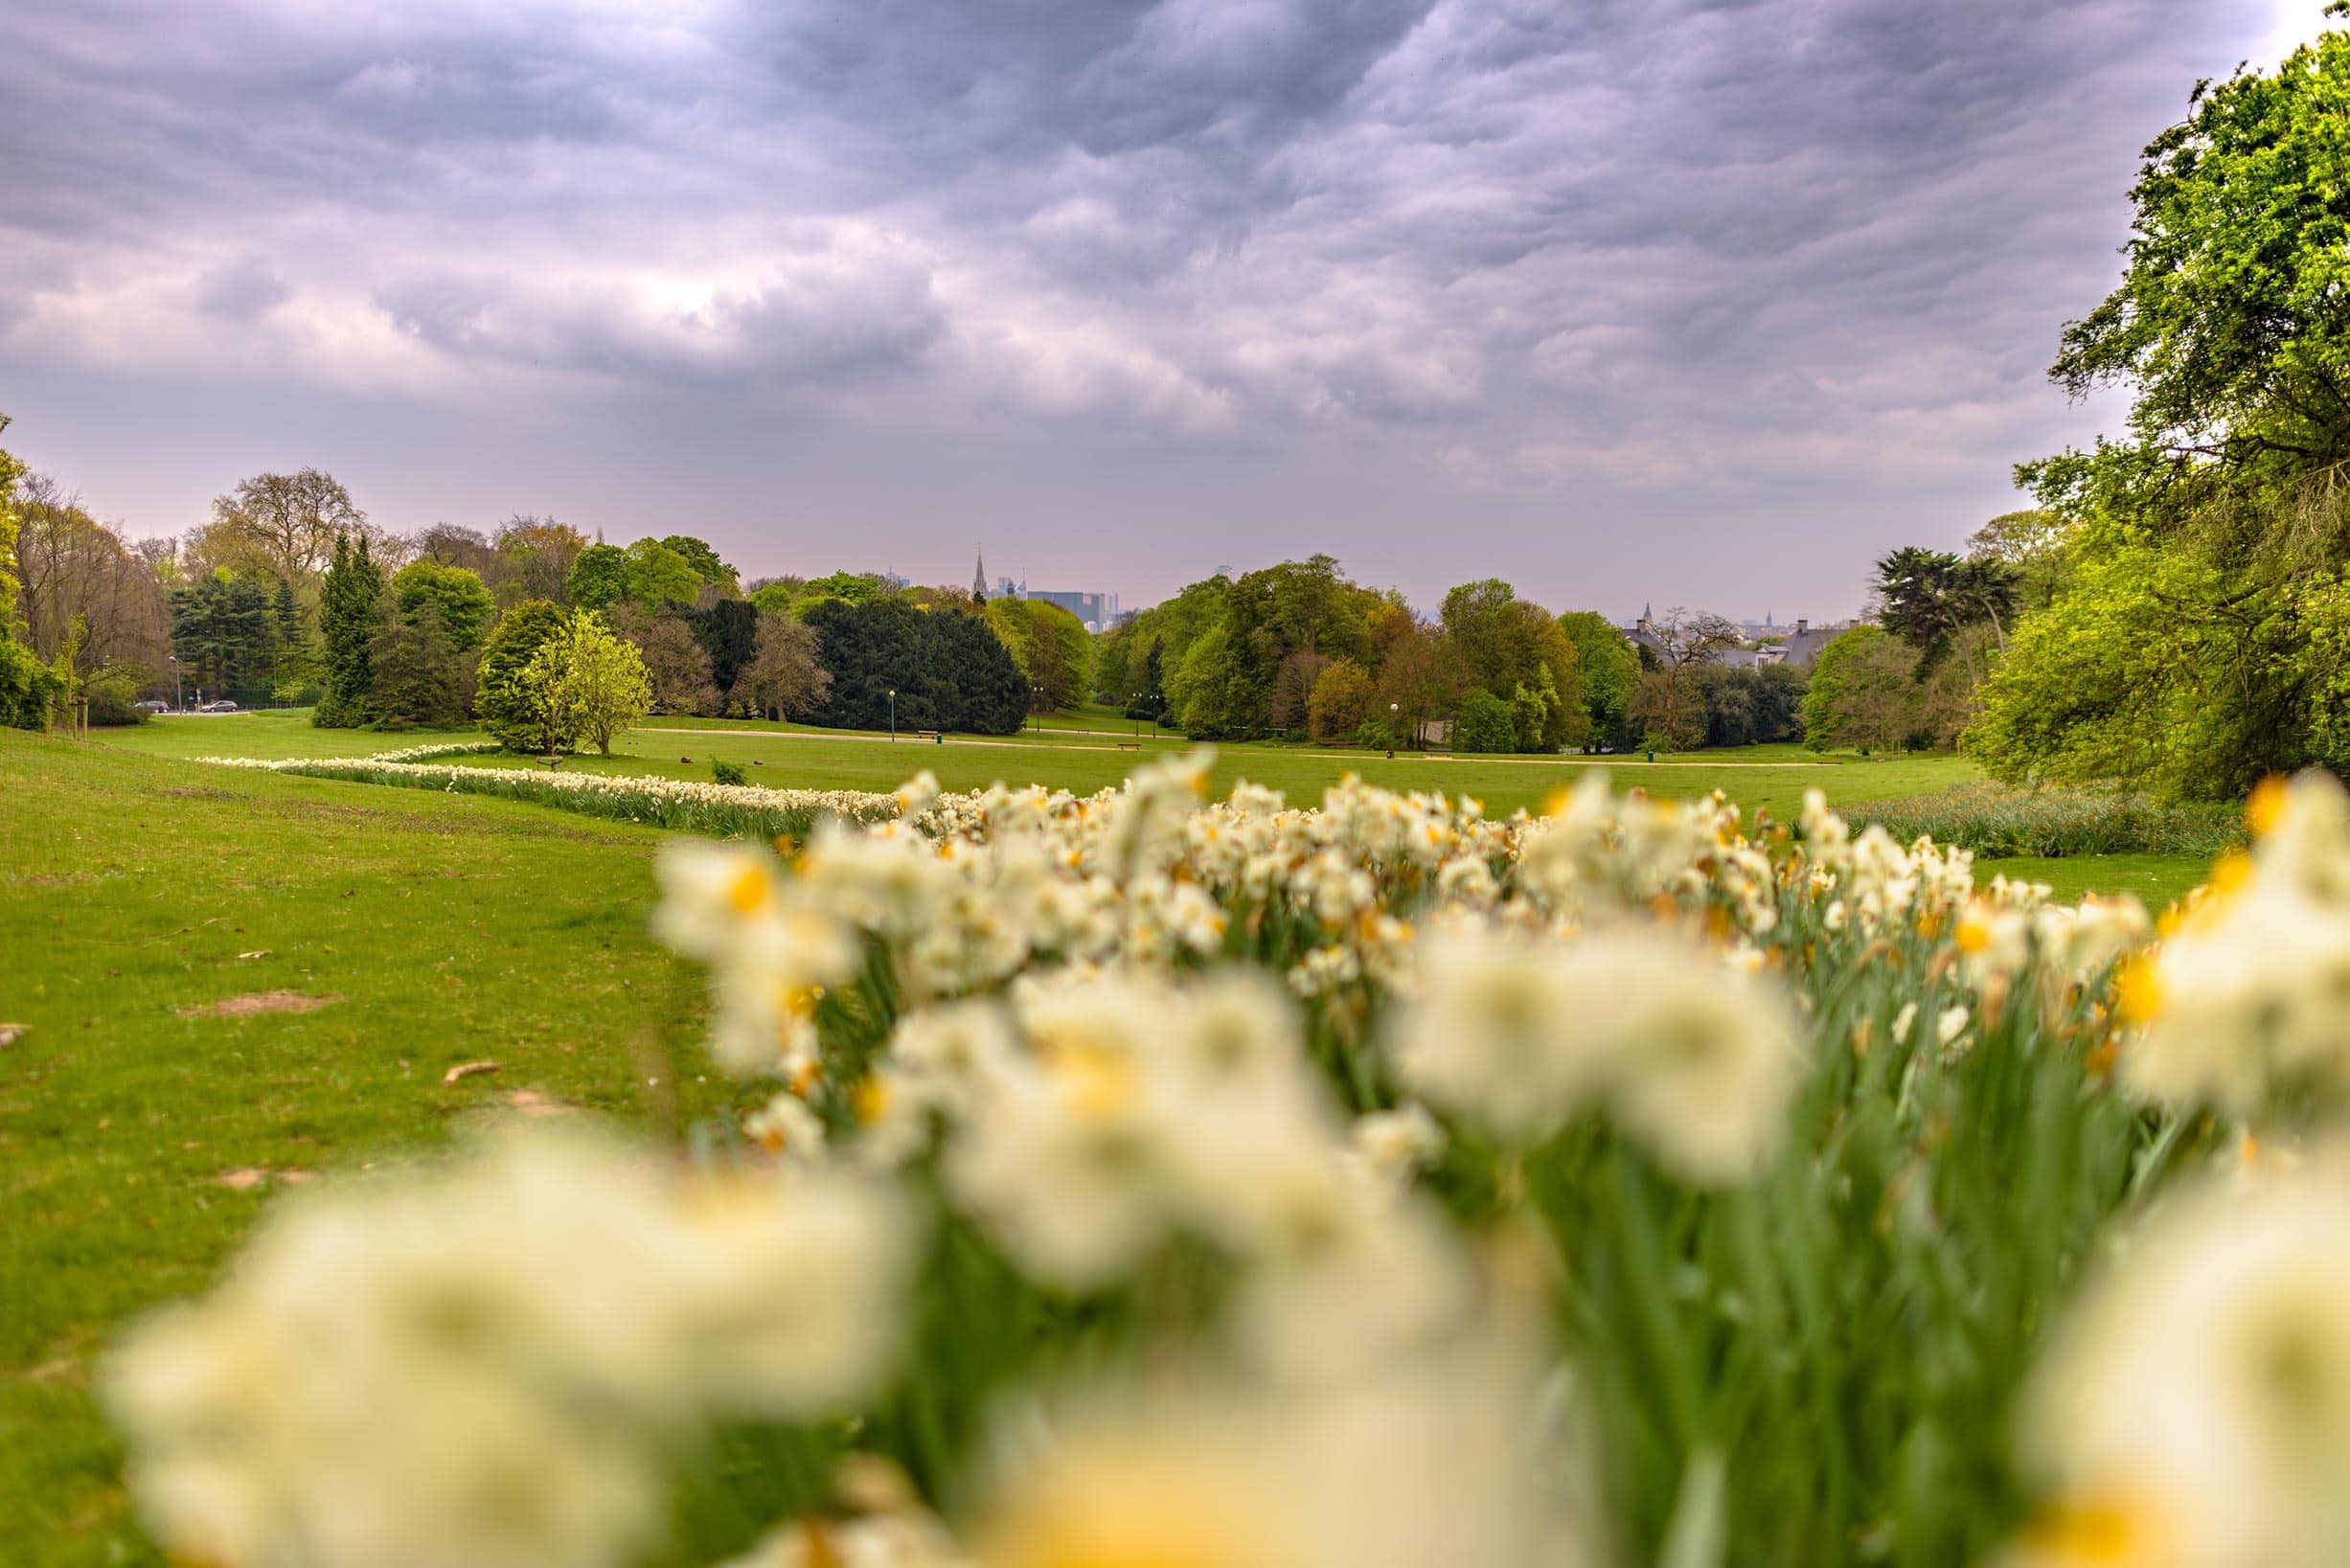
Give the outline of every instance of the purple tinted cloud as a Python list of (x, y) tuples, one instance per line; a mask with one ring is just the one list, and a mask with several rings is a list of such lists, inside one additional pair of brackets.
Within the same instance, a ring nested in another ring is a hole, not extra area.
[(252, 467), (320, 462), (396, 527), (551, 510), (587, 527), (701, 531), (754, 571), (881, 565), (959, 581), (976, 547), (1036, 583), (1112, 587), (1140, 602), (1212, 569), (1323, 548), (1427, 602), (1451, 580), (1499, 572), (1548, 602), (1621, 610), (1644, 599), (1827, 615), (1855, 604), (1867, 557), (1900, 541), (1951, 542), (2009, 500), (2007, 466), (2089, 433), (2112, 410), (2072, 409), (2040, 378), (2059, 327), (2111, 285), (2136, 148), (2182, 110), (2191, 82), (2315, 30), (2315, 0), (2003, 0), (1937, 9), (1896, 0), (1037, 0), (982, 9), (942, 0), (433, 3), (357, 10), (285, 1), (195, 10), (159, 0), (20, 0), (0, 18), (0, 398), (19, 447), (143, 533), (180, 529)]

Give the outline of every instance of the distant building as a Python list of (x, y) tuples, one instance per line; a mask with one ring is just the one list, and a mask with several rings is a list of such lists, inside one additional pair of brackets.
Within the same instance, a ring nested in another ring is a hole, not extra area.
[(1826, 624), (1814, 628), (1807, 619), (1798, 619), (1793, 632), (1785, 642), (1783, 656), (1786, 663), (1796, 668), (1808, 670), (1814, 665), (1821, 651), (1837, 636), (1851, 628), (1853, 623)]
[(994, 597), (998, 599), (1022, 600), (1029, 597), (1024, 579), (1016, 581), (1008, 576), (999, 576), (995, 580)]
[(1104, 631), (1115, 624), (1120, 615), (1118, 596), (1114, 593), (1087, 591), (1025, 590), (1023, 584), (1023, 597), (1052, 603), (1071, 613), (1090, 631)]

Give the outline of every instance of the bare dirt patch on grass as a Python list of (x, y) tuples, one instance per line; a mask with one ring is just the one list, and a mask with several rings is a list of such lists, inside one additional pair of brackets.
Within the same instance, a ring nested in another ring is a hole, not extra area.
[(330, 1005), (340, 999), (332, 994), (322, 996), (289, 990), (279, 989), (230, 996), (211, 1003), (179, 1008), (174, 1011), (183, 1018), (209, 1017), (240, 1017), (277, 1012), (305, 1013)]

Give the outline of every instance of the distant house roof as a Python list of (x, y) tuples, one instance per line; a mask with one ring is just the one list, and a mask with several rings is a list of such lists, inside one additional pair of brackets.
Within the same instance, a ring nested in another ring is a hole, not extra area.
[(1850, 623), (1813, 626), (1807, 622), (1798, 622), (1798, 629), (1789, 635), (1786, 644), (1786, 663), (1796, 668), (1810, 669), (1829, 643), (1850, 627)]

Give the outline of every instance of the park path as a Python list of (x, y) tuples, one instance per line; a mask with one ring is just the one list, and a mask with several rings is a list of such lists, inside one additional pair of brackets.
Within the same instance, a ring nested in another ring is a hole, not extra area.
[[(1537, 757), (1475, 754), (1468, 757), (1439, 753), (1403, 754), (1395, 759), (1440, 762), (1468, 761), (1479, 764), (1502, 764), (1544, 767), (1574, 766), (1745, 769), (1814, 769), (1845, 765), (1837, 762), (1796, 761), (1709, 761), (1699, 758), (1651, 762), (1626, 756), (1584, 756)], [(895, 739), (884, 734), (696, 727), (675, 728), (642, 724), (635, 733), (683, 737), (717, 736), (775, 739), (849, 741), (919, 747), (939, 744), (908, 736)], [(1095, 745), (1055, 745), (1047, 740), (950, 737), (945, 744), (1006, 749), (1110, 751), (1115, 747)], [(1300, 752), (1293, 755), (1339, 760), (1384, 761), (1374, 755), (1348, 751)], [(1132, 739), (1120, 732), (1055, 729), (1045, 735), (1089, 735)], [(1144, 745), (1171, 750), (1183, 745), (1183, 741), (1155, 737), (1147, 739)]]

